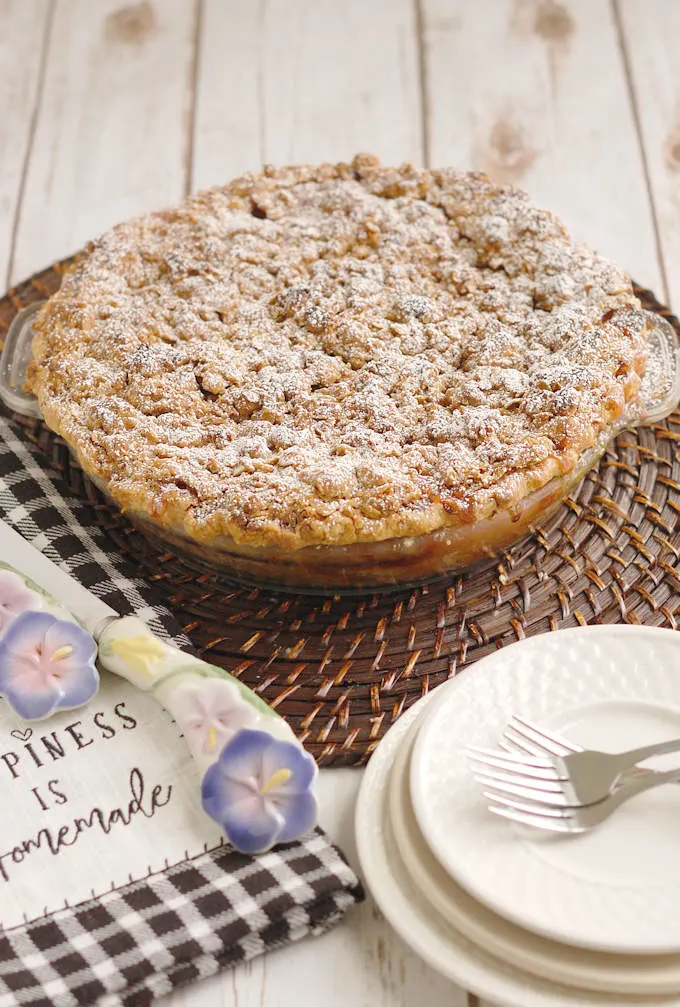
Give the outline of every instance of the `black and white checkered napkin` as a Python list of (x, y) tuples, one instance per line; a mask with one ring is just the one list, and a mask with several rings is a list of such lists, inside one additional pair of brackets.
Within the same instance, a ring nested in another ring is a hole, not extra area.
[[(19, 1005), (71, 1007), (78, 1005), (144, 1005), (177, 987), (306, 936), (323, 932), (363, 895), (359, 882), (339, 852), (319, 829), (310, 838), (257, 857), (248, 857), (223, 847), (92, 900), (0, 932), (0, 1007)], [(101, 531), (91, 523), (87, 507), (69, 495), (66, 485), (44, 469), (37, 453), (0, 414), (0, 518), (120, 613), (141, 615), (156, 633), (184, 647), (191, 646), (167, 608), (155, 601), (149, 587), (133, 573), (126, 561), (106, 548)]]

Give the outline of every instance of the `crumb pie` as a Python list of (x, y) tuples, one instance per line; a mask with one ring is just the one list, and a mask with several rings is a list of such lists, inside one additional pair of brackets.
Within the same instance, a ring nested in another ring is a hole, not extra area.
[(495, 185), (482, 173), (385, 167), (372, 156), (359, 155), (350, 163), (269, 168), (197, 194), (177, 206), (118, 225), (88, 247), (37, 316), (28, 382), (47, 424), (64, 438), (86, 471), (124, 511), (163, 538), (251, 579), (300, 587), (347, 588), (414, 580), (463, 565), (509, 544), (566, 494), (634, 408), (646, 362), (646, 341), (630, 279), (621, 269), (570, 239), (562, 223), (514, 187)]

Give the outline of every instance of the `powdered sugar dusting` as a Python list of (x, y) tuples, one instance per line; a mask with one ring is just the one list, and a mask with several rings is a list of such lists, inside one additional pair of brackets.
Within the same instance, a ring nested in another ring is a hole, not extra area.
[(77, 448), (84, 464), (120, 503), (203, 539), (226, 534), (245, 544), (338, 544), (419, 532), (488, 514), (566, 470), (637, 393), (646, 350), (639, 328), (617, 319), (617, 309), (637, 306), (628, 277), (590, 251), (571, 244), (562, 224), (513, 187), (495, 187), (480, 173), (387, 168), (363, 154), (349, 164), (269, 169), (197, 195), (178, 207), (121, 225), (97, 240), (39, 315), (30, 380), (47, 421)]

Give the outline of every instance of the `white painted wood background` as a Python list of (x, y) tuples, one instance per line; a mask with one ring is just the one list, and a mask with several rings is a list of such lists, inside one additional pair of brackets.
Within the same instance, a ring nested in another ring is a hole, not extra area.
[[(680, 309), (680, 0), (146, 0), (125, 5), (125, 0), (0, 0), (0, 275), (8, 286), (68, 253), (124, 217), (177, 200), (187, 192), (270, 162), (347, 159), (358, 150), (372, 151), (385, 160), (483, 168), (495, 179), (518, 183), (562, 217), (576, 235), (623, 264), (637, 280)], [(462, 1007), (478, 1002), (435, 974), (407, 951), (369, 902), (329, 935), (274, 954), (176, 994), (167, 1003), (175, 1007)], [(352, 769), (323, 772), (323, 823), (353, 859), (352, 811), (360, 774)]]

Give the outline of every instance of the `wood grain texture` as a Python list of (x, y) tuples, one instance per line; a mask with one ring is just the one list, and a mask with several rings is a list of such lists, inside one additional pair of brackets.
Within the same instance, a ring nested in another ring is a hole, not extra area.
[(0, 235), (4, 236), (0, 244), (0, 276), (9, 286), (9, 274), (11, 267), (12, 244), (27, 165), (30, 158), (34, 124), (40, 94), (41, 74), (44, 52), (49, 32), (52, 10), (51, 0), (26, 0), (22, 3), (3, 1), (0, 5), (0, 143)]
[(288, 163), (348, 159), (359, 150), (369, 150), (387, 162), (422, 161), (422, 136), (415, 8), (411, 0), (313, 0), (262, 0), (247, 4), (239, 0), (205, 0), (198, 74), (193, 188), (221, 182), (248, 169), (257, 169), (265, 162)]
[(621, 263), (640, 282), (660, 290), (661, 278), (643, 164), (610, 0), (485, 0), (483, 7), (460, 0), (422, 0), (429, 145), (432, 163), (481, 168), (497, 181), (514, 183), (526, 188), (537, 203), (555, 210), (578, 240), (585, 240), (603, 254)]
[(191, 77), (193, 61), (196, 0), (142, 0), (124, 7), (119, 0), (57, 0), (47, 57), (44, 86), (18, 219), (11, 278), (14, 282), (40, 267), (75, 250), (113, 224), (142, 211), (176, 201), (184, 192), (187, 160), (188, 123), (192, 104)]
[(622, 31), (622, 40), (630, 67), (632, 88), (635, 95), (662, 251), (666, 268), (671, 306), (677, 311), (680, 306), (680, 62), (678, 58), (678, 41), (680, 37), (680, 5), (674, 0), (616, 0)]

